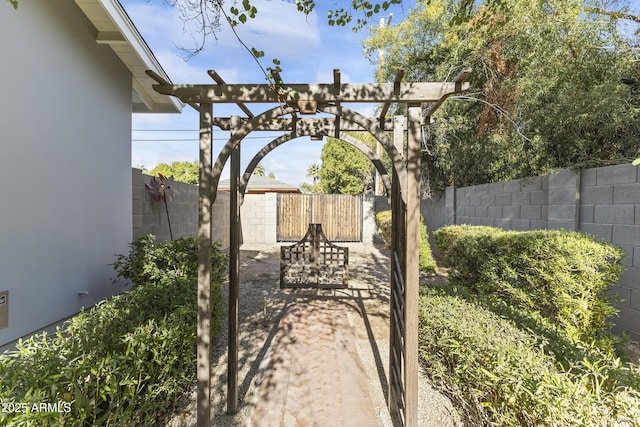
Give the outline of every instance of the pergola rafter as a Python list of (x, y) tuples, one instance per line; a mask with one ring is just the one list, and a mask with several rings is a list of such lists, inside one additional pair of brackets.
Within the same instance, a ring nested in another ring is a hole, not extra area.
[[(390, 334), (389, 405), (392, 415), (400, 417), (403, 425), (417, 427), (418, 318), (420, 199), (420, 154), (422, 125), (448, 96), (467, 90), (470, 84), (465, 82), (470, 70), (466, 69), (451, 82), (423, 83), (401, 83), (403, 72), (398, 73), (393, 83), (349, 84), (340, 82), (340, 70), (334, 70), (334, 82), (329, 84), (284, 84), (278, 72), (273, 75), (276, 84), (227, 84), (213, 71), (209, 72), (216, 85), (174, 85), (148, 74), (159, 83), (153, 86), (157, 92), (177, 97), (200, 112), (199, 230), (197, 377), (197, 423), (199, 427), (211, 426), (210, 377), (211, 352), (210, 338), (211, 216), (221, 172), (227, 161), (231, 157), (229, 281), (229, 341), (227, 411), (233, 413), (237, 411), (239, 269), (239, 228), (240, 202), (253, 166), (277, 146), (301, 135), (319, 136), (331, 135), (357, 146), (345, 131), (368, 131), (379, 141), (392, 161), (391, 201), (392, 219)], [(264, 147), (252, 161), (241, 180), (240, 173), (240, 142), (250, 133), (257, 130), (277, 130), (291, 132), (276, 139)], [(383, 113), (379, 118), (371, 119), (345, 107), (345, 103), (382, 103)], [(212, 129), (214, 125), (231, 132), (231, 136), (212, 165)], [(236, 103), (249, 117), (213, 118), (213, 104)], [(392, 103), (407, 103), (407, 116), (388, 119), (384, 116)], [(276, 107), (254, 116), (245, 103), (276, 103)], [(387, 174), (378, 158), (369, 150), (366, 154), (382, 174)], [(317, 112), (329, 113), (333, 118), (300, 118), (299, 115), (311, 115)], [(421, 106), (428, 102), (431, 106), (424, 117)], [(403, 155), (405, 136), (407, 141), (407, 153)], [(386, 133), (391, 130), (394, 134), (391, 139)]]

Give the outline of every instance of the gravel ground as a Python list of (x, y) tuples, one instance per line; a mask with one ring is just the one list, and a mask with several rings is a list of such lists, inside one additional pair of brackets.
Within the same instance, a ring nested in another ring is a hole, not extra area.
[[(348, 318), (357, 340), (356, 346), (370, 384), (370, 390), (379, 415), (381, 427), (399, 425), (388, 416), (387, 389), (389, 351), (389, 288), (388, 284), (389, 266), (389, 253), (377, 245), (361, 244), (347, 244), (350, 248), (350, 289), (333, 291), (299, 290), (279, 290), (279, 250), (278, 246), (244, 245), (241, 250), (240, 323), (239, 350), (239, 412), (234, 415), (226, 415), (227, 322), (224, 326), (222, 332), (212, 346), (212, 426), (246, 426), (255, 406), (261, 371), (265, 367), (271, 341), (275, 333), (279, 314), (284, 306), (289, 302), (337, 298), (349, 307)], [(421, 369), (419, 373), (419, 426), (457, 427), (462, 425), (450, 401), (443, 395), (436, 391)], [(172, 427), (196, 426), (196, 394), (194, 385), (174, 415), (165, 425)], [(224, 286), (225, 300), (228, 295)]]

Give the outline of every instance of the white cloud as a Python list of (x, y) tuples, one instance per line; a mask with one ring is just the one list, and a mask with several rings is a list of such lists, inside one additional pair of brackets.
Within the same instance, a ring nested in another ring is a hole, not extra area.
[(248, 21), (247, 24), (237, 27), (238, 33), (248, 45), (264, 50), (266, 54), (285, 59), (306, 53), (320, 45), (321, 39), (317, 14), (313, 13), (308, 16), (301, 14), (294, 3), (280, 1), (254, 0), (253, 3), (258, 10), (256, 18)]

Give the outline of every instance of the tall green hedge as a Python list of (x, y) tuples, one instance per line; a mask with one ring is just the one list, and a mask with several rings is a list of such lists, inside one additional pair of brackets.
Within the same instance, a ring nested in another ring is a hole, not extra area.
[[(420, 226), (419, 263), (420, 271), (431, 272), (435, 272), (437, 266), (433, 258), (428, 236), (427, 228), (424, 224), (423, 216), (421, 214), (420, 219), (421, 228)], [(378, 225), (386, 247), (389, 248), (391, 241), (391, 223), (392, 221), (391, 210), (387, 210), (376, 213), (376, 221)]]
[[(145, 236), (133, 242), (129, 256), (119, 256), (114, 266), (118, 277), (128, 280), (134, 285), (132, 289), (102, 302), (72, 318), (53, 335), (39, 334), (19, 343), (16, 350), (0, 356), (0, 401), (14, 403), (9, 412), (0, 413), (0, 425), (34, 426), (53, 425), (93, 426), (152, 425), (170, 411), (195, 378), (197, 305), (197, 244), (195, 239), (183, 239), (156, 245), (152, 236)], [(215, 244), (212, 259), (212, 314), (214, 331), (220, 328), (223, 312), (220, 284), (226, 267), (226, 257)]]
[(446, 289), (423, 289), (420, 298), (419, 354), (423, 365), (436, 386), (451, 398), (468, 425), (516, 427), (525, 426), (627, 426), (640, 426), (640, 367), (631, 365), (624, 365), (619, 358), (613, 357), (588, 344), (563, 341), (556, 343), (556, 348), (563, 347), (560, 353), (573, 355), (568, 359), (559, 359), (559, 354), (546, 350), (539, 342), (553, 338), (538, 334), (513, 322), (507, 315), (489, 310), (482, 298), (474, 297), (462, 288), (450, 287)]
[(435, 232), (436, 245), (443, 255), (445, 264), (450, 268), (449, 275), (451, 280), (483, 295), (489, 295), (502, 301), (515, 309), (539, 315), (561, 325), (571, 339), (586, 341), (594, 340), (609, 327), (608, 320), (616, 311), (604, 292), (620, 278), (622, 270), (620, 262), (624, 254), (622, 250), (583, 233), (563, 230), (507, 231), (490, 227), (447, 226)]

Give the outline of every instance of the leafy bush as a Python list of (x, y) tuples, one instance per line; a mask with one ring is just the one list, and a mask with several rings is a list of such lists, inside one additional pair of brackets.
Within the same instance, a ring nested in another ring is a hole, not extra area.
[[(197, 245), (194, 239), (181, 239), (155, 246), (151, 235), (133, 241), (130, 256), (119, 256), (114, 266), (119, 277), (131, 280), (134, 286), (131, 290), (99, 303), (89, 311), (84, 311), (72, 318), (52, 336), (41, 334), (19, 342), (16, 351), (0, 356), (0, 401), (25, 403), (30, 413), (0, 413), (0, 425), (152, 425), (172, 408), (194, 379), (196, 362), (197, 285)], [(215, 244), (212, 259), (212, 322), (214, 331), (220, 328), (223, 311), (220, 285), (226, 266), (225, 256)], [(61, 403), (57, 412), (31, 412), (33, 405)]]
[[(451, 288), (447, 291), (426, 290), (420, 296), (420, 313), (419, 346), (420, 358), (430, 376), (439, 388), (446, 392), (462, 411), (471, 425), (500, 426), (581, 426), (602, 425), (635, 426), (640, 418), (640, 369), (636, 366), (623, 366), (620, 360), (601, 353), (598, 349), (580, 344), (572, 349), (568, 348), (562, 353), (575, 355), (569, 364), (559, 363), (554, 354), (547, 352), (539, 345), (540, 338), (518, 327), (510, 321), (484, 307), (480, 297), (473, 298), (468, 291)], [(576, 344), (565, 342), (568, 347)]]
[(379, 229), (381, 233), (383, 239), (385, 243), (385, 248), (390, 248), (391, 244), (392, 213), (390, 209), (376, 213), (376, 221)]
[(562, 230), (506, 231), (491, 227), (449, 226), (435, 232), (436, 244), (443, 255), (445, 263), (450, 269), (449, 275), (452, 281), (465, 286), (483, 295), (489, 295), (516, 309), (529, 314), (536, 313), (554, 323), (558, 323), (572, 340), (590, 341), (602, 336), (609, 326), (608, 320), (616, 311), (605, 295), (605, 291), (619, 279), (622, 269), (620, 262), (623, 256), (622, 250), (582, 233)]
[(429, 241), (426, 224), (424, 226), (424, 221), (422, 215), (420, 215), (420, 232), (419, 255), (419, 263), (420, 271), (430, 272), (432, 273), (436, 271), (436, 263), (433, 257)]
[[(423, 224), (420, 228), (419, 265), (421, 271), (430, 272), (435, 272), (436, 268), (436, 264), (433, 258), (428, 238), (427, 228), (425, 224), (422, 214), (420, 217), (420, 224)], [(376, 213), (376, 220), (385, 243), (385, 247), (389, 248), (391, 243), (391, 233), (392, 219), (391, 210), (387, 210)]]
[[(197, 280), (198, 260), (198, 247), (197, 240), (193, 238), (181, 238), (174, 241), (155, 244), (155, 236), (149, 234), (136, 238), (129, 246), (130, 250), (128, 255), (116, 254), (116, 260), (112, 265), (117, 274), (114, 284), (126, 280), (133, 286), (143, 285), (151, 282), (170, 281), (179, 278), (188, 278), (192, 280)], [(219, 249), (219, 245), (215, 245), (212, 251), (212, 265), (215, 271), (220, 268), (220, 263), (223, 259)]]

